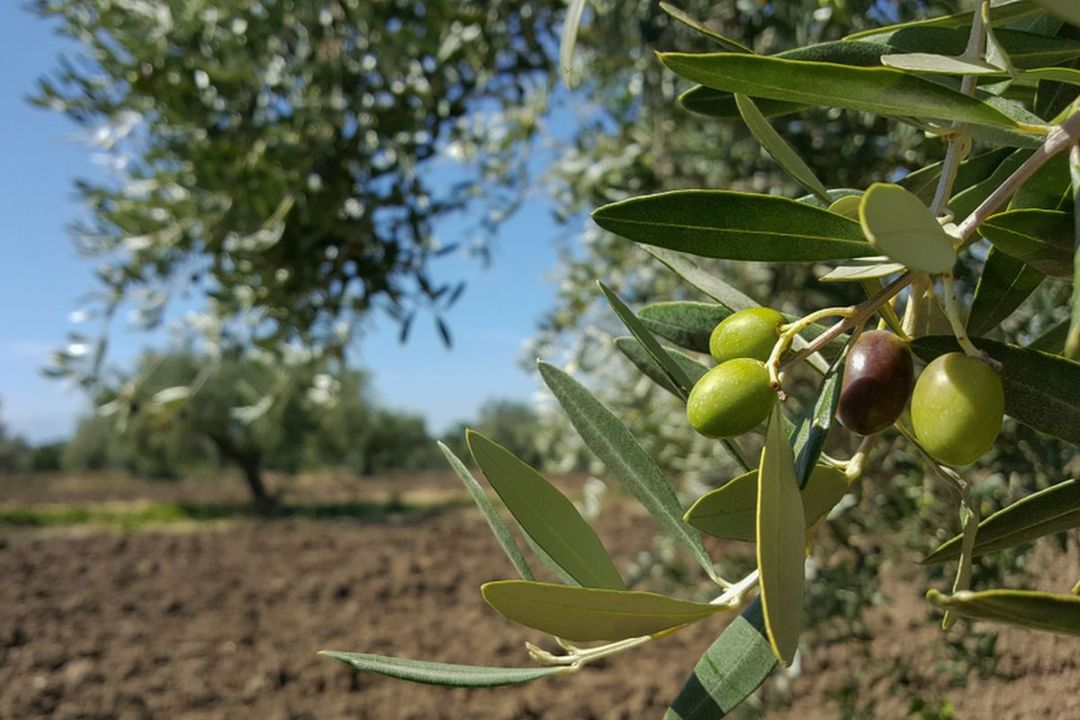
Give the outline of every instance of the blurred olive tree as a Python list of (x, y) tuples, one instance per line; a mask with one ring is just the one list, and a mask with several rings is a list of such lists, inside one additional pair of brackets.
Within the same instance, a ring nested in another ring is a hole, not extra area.
[[(431, 311), (446, 342), (450, 332), (440, 316), (464, 290), (455, 278), (437, 280), (431, 260), (456, 249), (486, 258), (485, 239), (518, 202), (527, 160), (526, 147), (537, 125), (553, 75), (552, 46), (560, 3), (498, 0), (403, 2), (387, 0), (288, 0), (132, 3), (103, 0), (33, 0), (30, 7), (80, 44), (40, 84), (33, 102), (63, 113), (90, 133), (115, 170), (106, 181), (79, 181), (77, 189), (92, 211), (88, 220), (72, 229), (81, 250), (101, 261), (98, 274), (102, 289), (95, 312), (110, 316), (126, 302), (141, 326), (160, 324), (170, 301), (179, 295), (205, 300), (205, 323), (226, 328), (216, 333), (220, 342), (276, 348), (296, 340), (334, 349), (346, 341), (354, 324), (379, 308), (401, 321), (404, 336), (417, 310)], [(468, 209), (478, 232), (461, 247), (437, 241), (433, 227), (441, 218)], [(59, 353), (57, 371), (92, 378), (100, 366), (100, 354), (84, 352), (88, 338), (74, 337), (75, 352)]]

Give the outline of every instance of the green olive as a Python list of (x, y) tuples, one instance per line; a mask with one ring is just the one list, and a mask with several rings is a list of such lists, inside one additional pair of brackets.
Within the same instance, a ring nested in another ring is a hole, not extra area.
[(786, 321), (782, 314), (770, 308), (758, 307), (738, 311), (721, 321), (711, 333), (709, 345), (710, 353), (718, 365), (735, 358), (752, 358), (763, 362), (767, 360), (779, 336), (779, 326)]
[(992, 447), (999, 433), (1003, 419), (1005, 402), (1002, 382), (997, 372), (982, 360), (960, 353), (950, 353), (936, 358), (923, 370), (916, 383), (911, 402), (911, 416), (914, 433), (922, 447), (940, 462), (951, 465), (967, 465), (979, 458)]
[(736, 358), (723, 363), (710, 370), (697, 381), (689, 396), (687, 406), (687, 417), (692, 426), (702, 435), (713, 438), (733, 437), (745, 433), (761, 423), (769, 414), (778, 397), (771, 386), (768, 370), (762, 361), (750, 358)]

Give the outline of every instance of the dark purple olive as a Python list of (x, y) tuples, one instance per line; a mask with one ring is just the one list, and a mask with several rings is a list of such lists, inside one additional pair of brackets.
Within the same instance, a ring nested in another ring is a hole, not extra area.
[(862, 435), (870, 435), (880, 432), (893, 424), (902, 412), (911, 394), (913, 385), (913, 363), (911, 353), (905, 344), (891, 332), (874, 330), (862, 333), (848, 351), (836, 418), (849, 431)]

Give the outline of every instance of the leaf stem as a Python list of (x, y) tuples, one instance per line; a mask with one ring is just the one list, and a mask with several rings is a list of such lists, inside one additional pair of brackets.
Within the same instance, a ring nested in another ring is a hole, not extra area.
[(793, 322), (780, 327), (780, 335), (774, 346), (766, 364), (769, 370), (770, 380), (774, 389), (781, 392), (781, 385), (779, 376), (780, 368), (780, 360), (783, 355), (791, 346), (798, 334), (820, 320), (829, 317), (847, 317), (855, 310), (851, 307), (829, 307), (813, 312)]

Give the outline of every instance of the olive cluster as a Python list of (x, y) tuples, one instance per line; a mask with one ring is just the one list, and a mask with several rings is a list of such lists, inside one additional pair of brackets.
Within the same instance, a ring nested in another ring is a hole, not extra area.
[[(915, 381), (913, 357), (906, 343), (889, 331), (875, 330), (860, 333), (848, 349), (836, 418), (843, 427), (857, 435), (874, 435), (895, 424), (910, 400), (911, 424), (919, 444), (938, 461), (950, 465), (965, 465), (975, 461), (993, 446), (1004, 418), (1004, 389), (999, 374), (983, 360), (958, 352), (943, 355), (930, 362)], [(710, 353), (717, 364), (699, 379), (688, 397), (687, 419), (698, 432), (710, 438), (727, 438), (744, 434), (764, 422), (777, 400), (766, 363), (780, 337), (786, 320), (778, 311), (763, 307), (741, 310), (727, 317), (714, 328), (710, 338)]]

